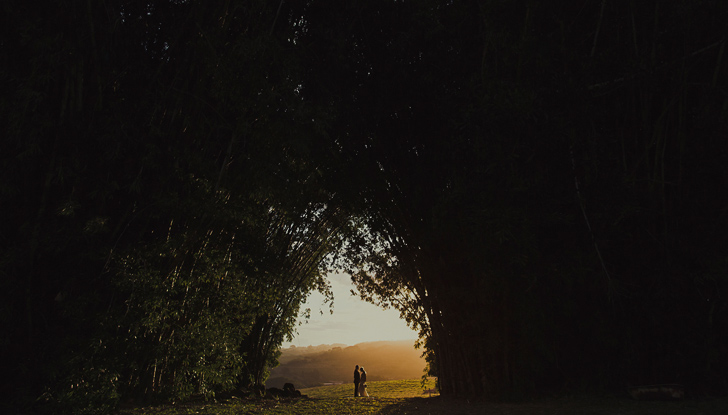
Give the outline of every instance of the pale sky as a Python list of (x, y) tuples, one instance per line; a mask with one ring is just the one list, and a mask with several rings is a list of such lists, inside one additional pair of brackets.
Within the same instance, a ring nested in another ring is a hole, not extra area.
[(284, 342), (282, 348), (288, 348), (292, 344), (298, 347), (303, 346), (340, 343), (348, 345), (353, 345), (364, 342), (386, 340), (412, 340), (414, 345), (418, 333), (407, 327), (405, 321), (399, 318), (399, 312), (392, 309), (384, 310), (351, 295), (350, 291), (353, 287), (349, 276), (344, 274), (328, 274), (334, 296), (334, 313), (330, 314), (328, 306), (323, 304), (323, 296), (317, 292), (313, 293), (301, 309), (311, 308), (311, 316), (307, 323), (300, 319), (303, 324), (297, 326), (298, 333), (292, 342)]

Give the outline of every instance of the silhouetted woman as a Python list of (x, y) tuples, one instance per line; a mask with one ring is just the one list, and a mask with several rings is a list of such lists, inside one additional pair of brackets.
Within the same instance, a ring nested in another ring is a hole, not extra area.
[(360, 367), (361, 374), (359, 388), (359, 395), (362, 397), (369, 397), (369, 396), (366, 389), (367, 388), (366, 381), (367, 377), (366, 372), (363, 367)]

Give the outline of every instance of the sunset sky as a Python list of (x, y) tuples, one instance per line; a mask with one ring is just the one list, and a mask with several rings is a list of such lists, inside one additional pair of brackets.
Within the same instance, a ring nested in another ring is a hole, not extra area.
[(351, 295), (350, 291), (353, 287), (349, 275), (339, 274), (332, 274), (329, 276), (334, 294), (334, 313), (330, 315), (328, 306), (322, 304), (323, 296), (318, 293), (312, 294), (302, 308), (311, 308), (311, 318), (297, 327), (298, 334), (291, 343), (285, 342), (282, 347), (286, 348), (293, 344), (298, 347), (303, 346), (340, 343), (351, 345), (368, 341), (391, 340), (405, 340), (410, 339), (414, 342), (417, 337), (416, 332), (408, 328), (405, 322), (399, 318), (399, 314), (395, 309), (384, 310), (374, 305), (365, 302)]

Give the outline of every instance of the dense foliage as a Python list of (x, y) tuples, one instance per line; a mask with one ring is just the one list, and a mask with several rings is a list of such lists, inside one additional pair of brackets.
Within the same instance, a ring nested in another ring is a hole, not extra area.
[(364, 299), (397, 308), (420, 333), (443, 394), (502, 399), (567, 388), (623, 387), (635, 383), (683, 382), (693, 391), (725, 393), (728, 388), (728, 219), (725, 202), (728, 123), (724, 25), (728, 5), (719, 1), (573, 1), (550, 5), (529, 1), (326, 1), (50, 1), (42, 7), (14, 0), (2, 4), (0, 175), (0, 288), (6, 297), (0, 315), (5, 328), (3, 366), (13, 381), (11, 407), (93, 412), (113, 409), (120, 399), (179, 399), (263, 382), (284, 337), (291, 335), (300, 304), (312, 289), (328, 291), (324, 275), (328, 259), (351, 272)]
[(333, 161), (309, 144), (322, 133), (297, 91), (296, 64), (288, 50), (288, 22), (276, 23), (278, 9), (264, 1), (214, 5), (203, 2), (86, 2), (50, 2), (41, 9), (20, 1), (3, 4), (2, 79), (4, 93), (1, 102), (3, 125), (0, 201), (3, 211), (0, 268), (3, 294), (3, 358), (12, 397), (8, 404), (21, 408), (40, 397), (36, 405), (51, 411), (95, 412), (113, 408), (120, 399), (179, 399), (263, 382), (284, 338), (292, 336), (301, 303), (312, 289), (328, 293), (324, 258), (338, 247), (349, 219), (322, 182)]

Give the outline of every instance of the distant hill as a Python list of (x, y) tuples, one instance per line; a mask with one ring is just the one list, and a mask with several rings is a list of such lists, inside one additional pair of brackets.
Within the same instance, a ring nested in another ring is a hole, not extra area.
[(292, 346), (288, 348), (281, 349), (282, 354), (279, 359), (280, 364), (291, 361), (304, 355), (308, 355), (315, 354), (328, 351), (336, 347), (341, 348), (345, 348), (349, 346), (345, 344), (340, 344), (336, 344), (301, 347)]
[(404, 341), (385, 341), (361, 343), (354, 346), (348, 346), (339, 344), (304, 347), (283, 348), (279, 366), (273, 368), (265, 386), (282, 388), (283, 384), (289, 382), (294, 384), (297, 389), (333, 383), (353, 383), (354, 365), (364, 366), (367, 373), (368, 381), (398, 380), (418, 378), (422, 376), (426, 361), (420, 357), (422, 351), (414, 349), (414, 339)]

